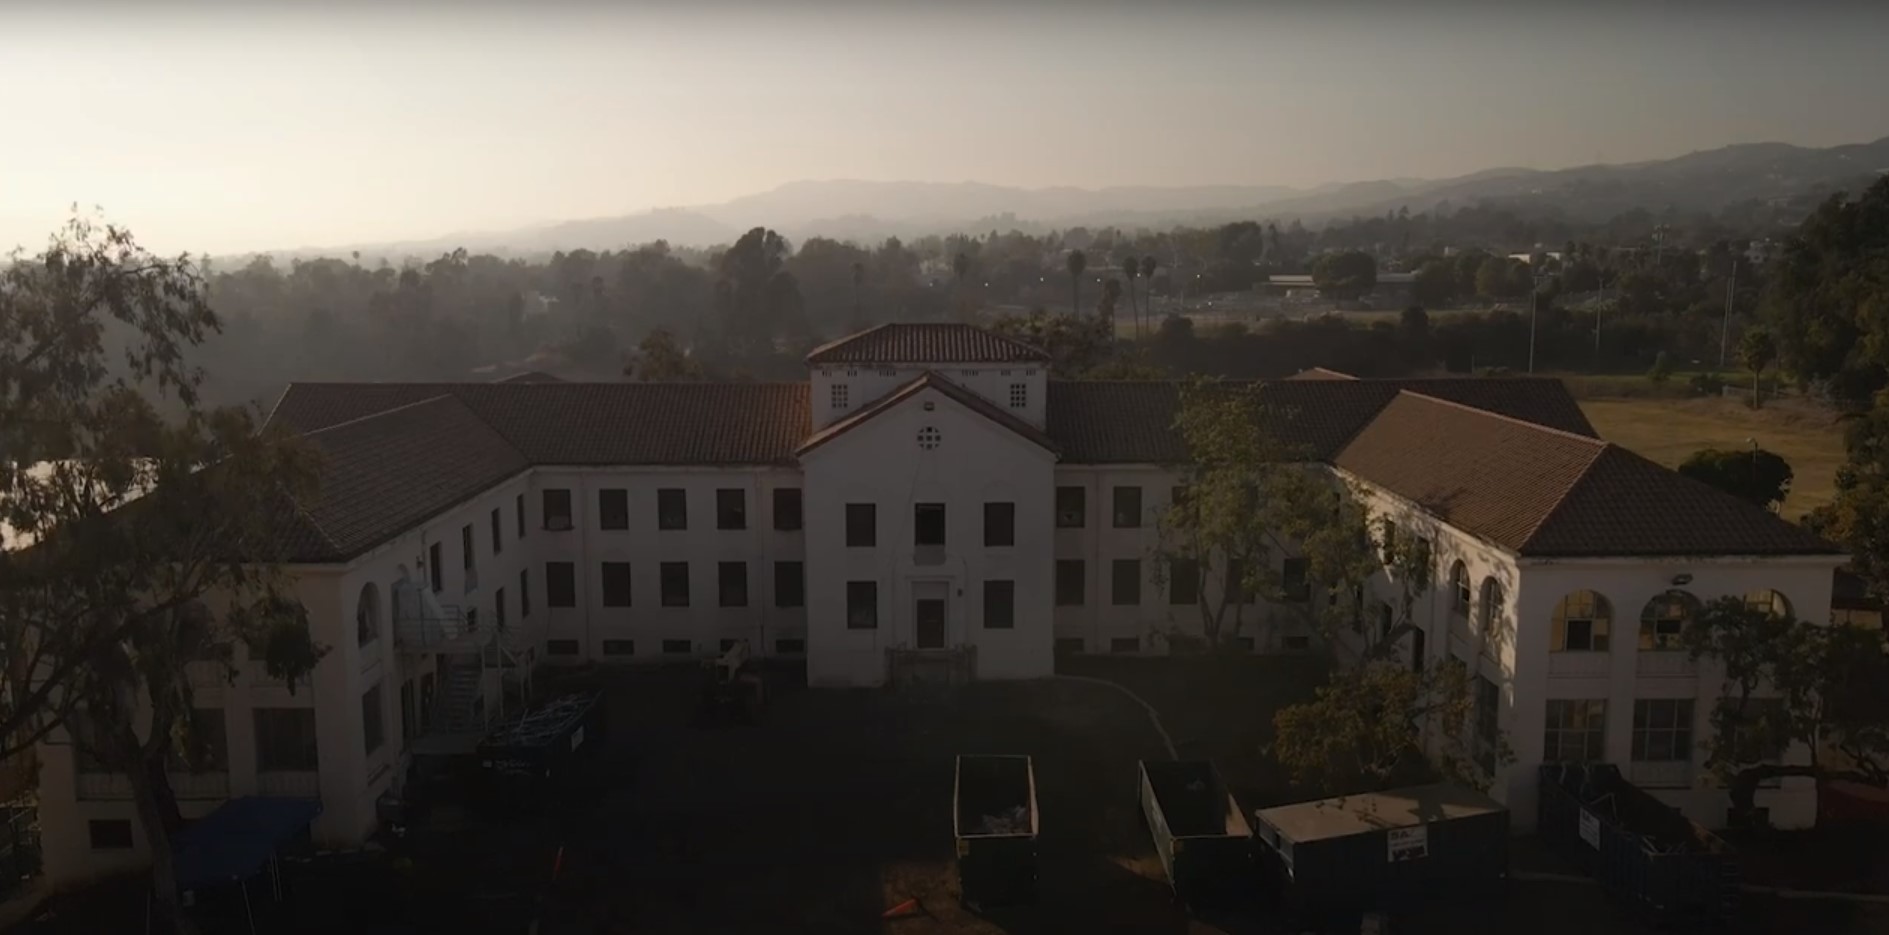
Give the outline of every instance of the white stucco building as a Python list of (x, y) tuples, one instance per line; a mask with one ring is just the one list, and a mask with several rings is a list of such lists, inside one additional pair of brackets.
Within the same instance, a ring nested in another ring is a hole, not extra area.
[[(174, 778), (188, 815), (240, 794), (320, 796), (317, 839), (344, 847), (372, 833), (376, 801), (417, 753), (464, 748), (503, 704), (506, 684), (545, 664), (657, 662), (711, 656), (738, 639), (765, 655), (804, 658), (812, 685), (868, 685), (935, 668), (981, 679), (1048, 676), (1057, 652), (1166, 652), (1175, 635), (1199, 631), (1199, 585), (1155, 573), (1156, 519), (1171, 500), (1185, 452), (1172, 428), (1179, 392), (1172, 382), (1052, 382), (1042, 351), (966, 325), (883, 325), (812, 352), (807, 382), (786, 384), (586, 384), (536, 380), (473, 384), (292, 384), (270, 417), (319, 447), (327, 465), (320, 497), (275, 519), (317, 641), (332, 647), (309, 684), (292, 694), (246, 662), (235, 686), (206, 676), (197, 696), (223, 768)], [(1268, 384), (1267, 402), (1294, 414), (1285, 431), (1406, 533), (1431, 540), (1437, 583), (1419, 608), (1418, 660), (1480, 658), (1482, 724), (1507, 733), (1517, 764), (1495, 783), (1525, 829), (1532, 822), (1534, 765), (1560, 758), (1609, 759), (1707, 825), (1723, 820), (1724, 796), (1705, 782), (1696, 750), (1718, 682), (1668, 647), (1667, 637), (1693, 603), (1732, 593), (1777, 602), (1808, 621), (1827, 618), (1836, 550), (1769, 514), (1601, 441), (1558, 381), (1532, 379), (1359, 380), (1326, 378)], [(140, 862), (142, 845), (122, 777), (87, 771), (58, 737), (39, 749), (46, 873), (58, 885)], [(1311, 649), (1302, 614), (1250, 606), (1238, 646), (1259, 653)], [(1789, 780), (1762, 795), (1779, 824), (1808, 822), (1815, 791)]]

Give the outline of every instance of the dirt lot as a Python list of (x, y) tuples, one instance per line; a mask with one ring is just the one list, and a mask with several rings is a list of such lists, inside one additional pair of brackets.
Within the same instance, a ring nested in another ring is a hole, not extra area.
[[(1135, 760), (1163, 755), (1161, 740), (1139, 705), (1108, 687), (1070, 681), (978, 684), (950, 692), (812, 691), (784, 686), (758, 726), (709, 726), (694, 717), (698, 672), (685, 668), (620, 670), (586, 677), (608, 690), (610, 723), (596, 758), (568, 777), (564, 790), (509, 818), (447, 808), (393, 854), (329, 861), (293, 871), (294, 905), (262, 920), (264, 932), (523, 933), (535, 916), (543, 933), (934, 933), (1279, 932), (1275, 916), (1259, 908), (1210, 921), (1193, 920), (1173, 905), (1135, 799)], [(1070, 671), (1112, 677), (1134, 687), (1159, 709), (1182, 754), (1220, 758), (1248, 808), (1293, 795), (1259, 752), (1272, 708), (1302, 692), (1316, 675), (1294, 660), (1252, 659), (1202, 668), (1190, 660), (1094, 660), (1071, 662)], [(950, 825), (952, 757), (959, 752), (1029, 753), (1035, 756), (1042, 818), (1040, 906), (981, 917), (959, 906)], [(1529, 931), (1532, 935), (1637, 931), (1596, 886), (1518, 882), (1498, 901), (1441, 908), (1425, 917), (1397, 920), (1396, 934)], [(1774, 902), (1753, 906), (1751, 931), (1886, 931), (1889, 913), (1863, 917), (1846, 905)], [(91, 915), (73, 914), (37, 932), (142, 931), (136, 892), (90, 901)], [(882, 922), (883, 910), (909, 897), (921, 901), (921, 917)]]

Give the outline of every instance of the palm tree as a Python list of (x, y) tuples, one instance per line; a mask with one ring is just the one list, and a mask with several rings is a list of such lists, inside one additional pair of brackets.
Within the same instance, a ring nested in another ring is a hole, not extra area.
[(1740, 355), (1745, 367), (1753, 373), (1753, 396), (1752, 405), (1754, 409), (1761, 408), (1761, 396), (1760, 392), (1762, 372), (1776, 359), (1777, 349), (1775, 341), (1767, 330), (1760, 328), (1753, 328), (1746, 332), (1740, 342)]
[(1153, 328), (1151, 302), (1152, 280), (1158, 264), (1157, 258), (1150, 254), (1144, 256), (1140, 262), (1140, 270), (1144, 285), (1144, 292), (1145, 300), (1143, 304), (1144, 310), (1149, 320), (1149, 327)]
[(955, 285), (954, 292), (960, 317), (963, 317), (965, 312), (962, 293), (964, 284), (964, 280), (971, 268), (972, 262), (969, 256), (965, 252), (960, 252), (954, 257), (953, 266), (955, 278)]
[(1087, 260), (1086, 256), (1082, 250), (1078, 249), (1070, 252), (1066, 259), (1066, 266), (1071, 277), (1072, 291), (1072, 315), (1080, 317), (1080, 277), (1086, 268)]
[(1126, 289), (1131, 307), (1131, 314), (1134, 319), (1136, 336), (1140, 337), (1140, 315), (1136, 297), (1135, 282), (1138, 272), (1138, 260), (1132, 256), (1127, 256), (1120, 262), (1126, 282)]

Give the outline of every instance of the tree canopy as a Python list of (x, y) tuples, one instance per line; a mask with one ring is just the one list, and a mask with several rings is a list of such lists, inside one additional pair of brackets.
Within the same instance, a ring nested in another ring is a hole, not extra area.
[(1767, 450), (1755, 448), (1745, 451), (1713, 449), (1707, 448), (1694, 453), (1677, 468), (1680, 474), (1702, 481), (1747, 501), (1774, 511), (1778, 510), (1789, 493), (1793, 477), (1792, 468), (1783, 457)]

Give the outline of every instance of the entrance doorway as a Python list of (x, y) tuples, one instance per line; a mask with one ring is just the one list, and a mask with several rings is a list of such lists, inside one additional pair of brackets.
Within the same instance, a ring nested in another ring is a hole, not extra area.
[(915, 628), (916, 646), (920, 649), (943, 649), (945, 645), (945, 600), (941, 598), (918, 598), (916, 602), (915, 617)]

